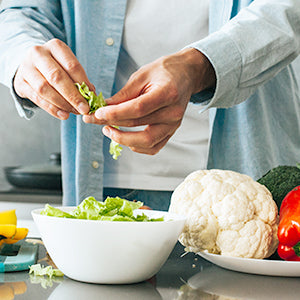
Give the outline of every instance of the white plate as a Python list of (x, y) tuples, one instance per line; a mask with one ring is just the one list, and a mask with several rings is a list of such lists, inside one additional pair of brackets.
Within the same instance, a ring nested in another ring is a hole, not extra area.
[(212, 254), (207, 252), (199, 252), (197, 254), (212, 263), (226, 269), (247, 273), (264, 275), (277, 276), (281, 276), (300, 277), (300, 262), (284, 261), (277, 260), (257, 259), (242, 258), (225, 256), (220, 255), (216, 254)]

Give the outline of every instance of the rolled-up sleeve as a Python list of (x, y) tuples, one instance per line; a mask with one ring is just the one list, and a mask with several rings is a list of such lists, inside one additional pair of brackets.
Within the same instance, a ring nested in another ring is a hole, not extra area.
[(7, 1), (3, 0), (0, 6), (0, 70), (0, 82), (10, 88), (18, 112), (22, 117), (29, 118), (33, 115), (32, 107), (26, 105), (26, 102), (23, 103), (22, 98), (17, 97), (13, 89), (12, 84), (15, 73), (18, 67), (24, 58), (28, 49), (35, 45), (41, 45), (55, 37), (64, 40), (65, 37), (59, 1)]
[(300, 47), (300, 0), (255, 0), (248, 6), (240, 11), (237, 15), (218, 30), (203, 39), (188, 46), (196, 48), (207, 56), (215, 70), (217, 82), (215, 91), (210, 99), (203, 98), (204, 93), (193, 95), (193, 102), (202, 103), (205, 108), (213, 107), (222, 108), (227, 108), (240, 103), (245, 100), (256, 91), (258, 87), (266, 82), (273, 77), (294, 60), (299, 55)]

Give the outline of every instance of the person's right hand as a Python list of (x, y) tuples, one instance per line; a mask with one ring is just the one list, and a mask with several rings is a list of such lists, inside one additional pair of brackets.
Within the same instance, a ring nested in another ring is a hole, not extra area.
[(67, 45), (58, 39), (53, 39), (42, 45), (32, 47), (28, 52), (25, 58), (16, 72), (13, 85), (18, 96), (28, 99), (53, 116), (62, 120), (68, 119), (70, 113), (81, 114), (85, 114), (89, 112), (89, 106), (85, 99), (80, 94), (74, 83), (77, 82), (85, 82), (91, 90), (95, 90), (94, 86), (90, 83), (84, 70), (75, 56)]

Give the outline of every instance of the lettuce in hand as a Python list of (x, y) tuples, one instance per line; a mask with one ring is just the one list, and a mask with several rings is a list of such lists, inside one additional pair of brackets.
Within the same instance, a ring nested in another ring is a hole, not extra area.
[(88, 86), (83, 82), (81, 83), (83, 84), (75, 83), (75, 85), (78, 89), (80, 93), (87, 101), (90, 107), (90, 114), (96, 111), (98, 108), (106, 106), (106, 103), (103, 96), (101, 92), (100, 92), (98, 96), (92, 91), (90, 91)]
[[(75, 83), (75, 85), (78, 89), (80, 93), (87, 101), (90, 107), (90, 114), (95, 112), (98, 109), (107, 105), (102, 94), (102, 92), (100, 92), (98, 96), (92, 91), (90, 91), (88, 86), (83, 82), (81, 84), (77, 83)], [(115, 160), (121, 155), (122, 147), (116, 142), (112, 140), (110, 144), (110, 147), (109, 152)], [(114, 127), (118, 129), (118, 128), (119, 127), (115, 126)]]

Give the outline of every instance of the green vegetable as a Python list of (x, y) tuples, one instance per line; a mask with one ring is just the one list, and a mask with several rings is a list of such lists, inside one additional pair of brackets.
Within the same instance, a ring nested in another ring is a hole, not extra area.
[(290, 191), (296, 186), (300, 185), (300, 166), (298, 163), (297, 166), (279, 166), (272, 169), (259, 179), (257, 181), (261, 184), (265, 185), (268, 188), (272, 195), (274, 200), (280, 210), (282, 201), (289, 191)]
[(138, 209), (143, 206), (143, 203), (139, 201), (135, 202), (124, 199), (117, 197), (107, 197), (104, 202), (97, 201), (94, 197), (88, 197), (82, 201), (81, 204), (68, 213), (62, 211), (62, 210), (53, 207), (48, 204), (45, 205), (45, 209), (41, 213), (41, 214), (49, 216), (68, 218), (85, 219), (91, 220), (110, 221), (131, 221), (141, 222), (164, 221), (164, 217), (154, 219), (150, 218), (144, 214), (134, 216), (134, 210)]
[(63, 211), (57, 208), (53, 207), (46, 203), (45, 208), (41, 213), (43, 215), (52, 215), (57, 217), (68, 218), (73, 218), (75, 217), (71, 215), (66, 212)]
[(43, 276), (45, 275), (50, 277), (51, 278), (54, 276), (61, 277), (65, 275), (58, 269), (53, 269), (52, 266), (49, 266), (45, 267), (40, 264), (33, 264), (35, 265), (31, 265), (29, 270), (29, 274), (33, 274), (35, 276)]
[(109, 153), (112, 155), (113, 159), (117, 160), (118, 156), (120, 156), (121, 155), (122, 147), (116, 142), (112, 140), (111, 141), (110, 146)]
[(83, 82), (82, 84), (76, 83), (75, 84), (79, 91), (82, 96), (87, 100), (90, 107), (90, 114), (94, 112), (101, 107), (107, 106), (106, 105), (106, 103), (101, 92), (100, 92), (98, 96), (92, 91), (90, 91), (87, 85)]
[[(90, 114), (95, 112), (98, 109), (107, 105), (102, 94), (102, 92), (100, 92), (98, 96), (92, 91), (90, 91), (87, 85), (83, 82), (81, 83), (83, 84), (75, 83), (75, 84), (79, 91), (82, 96), (88, 101), (90, 108)], [(121, 155), (122, 147), (116, 142), (111, 140), (109, 152), (115, 160)], [(115, 126), (113, 127), (117, 128), (119, 127)]]

